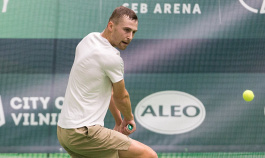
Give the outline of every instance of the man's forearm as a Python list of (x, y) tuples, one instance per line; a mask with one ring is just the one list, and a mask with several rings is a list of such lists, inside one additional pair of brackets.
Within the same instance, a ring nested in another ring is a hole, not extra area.
[(115, 97), (114, 95), (114, 98), (115, 104), (118, 109), (122, 114), (125, 120), (133, 120), (134, 117), (133, 116), (131, 108), (131, 103), (129, 95), (127, 91), (128, 90), (124, 90), (126, 91), (123, 96)]
[(121, 124), (122, 120), (120, 112), (115, 105), (115, 103), (113, 97), (114, 96), (111, 96), (110, 105), (109, 104), (109, 109), (114, 118), (116, 124), (119, 125)]

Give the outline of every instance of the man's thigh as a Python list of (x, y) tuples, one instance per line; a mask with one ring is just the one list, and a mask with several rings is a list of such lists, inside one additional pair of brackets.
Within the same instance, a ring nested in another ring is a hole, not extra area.
[(85, 127), (74, 129), (68, 131), (67, 136), (68, 137), (63, 140), (67, 140), (69, 141), (64, 141), (64, 146), (66, 146), (68, 153), (72, 155), (75, 153), (79, 155), (84, 155), (82, 156), (92, 158), (103, 157), (111, 157), (115, 158), (118, 157), (118, 150), (128, 150), (129, 147), (131, 143), (131, 139), (129, 137), (122, 134), (116, 131), (97, 125), (94, 126), (86, 127)]

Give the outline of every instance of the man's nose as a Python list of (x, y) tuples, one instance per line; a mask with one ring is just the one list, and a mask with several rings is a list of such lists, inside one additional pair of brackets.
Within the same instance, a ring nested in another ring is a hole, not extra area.
[(133, 38), (133, 32), (130, 32), (128, 36), (128, 39), (132, 40)]

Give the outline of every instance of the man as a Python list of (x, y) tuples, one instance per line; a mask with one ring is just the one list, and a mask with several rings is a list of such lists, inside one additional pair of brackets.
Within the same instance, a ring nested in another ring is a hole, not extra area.
[[(131, 10), (122, 6), (114, 10), (105, 29), (102, 33), (91, 33), (84, 38), (78, 45), (76, 49), (75, 59), (70, 74), (63, 107), (59, 118), (57, 132), (59, 142), (72, 157), (77, 158), (87, 157), (88, 158), (130, 158), (157, 158), (157, 154), (149, 147), (139, 142), (128, 137), (128, 135), (132, 133), (136, 130), (136, 126), (132, 112), (129, 94), (125, 88), (123, 73), (124, 69), (123, 61), (118, 50), (113, 47), (123, 50), (128, 46), (137, 30), (138, 26), (138, 19), (135, 13)], [(114, 130), (108, 129), (104, 127), (104, 119), (109, 107), (115, 121), (115, 125)], [(129, 124), (134, 128), (130, 131), (126, 126)], [(121, 114), (123, 115), (124, 119), (122, 119)]]

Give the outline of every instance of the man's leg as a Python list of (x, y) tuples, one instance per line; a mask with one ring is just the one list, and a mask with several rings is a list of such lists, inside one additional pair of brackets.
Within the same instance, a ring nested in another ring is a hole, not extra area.
[(119, 157), (122, 158), (158, 158), (156, 152), (153, 150), (148, 146), (135, 140), (132, 140), (132, 142), (128, 150), (119, 150)]

